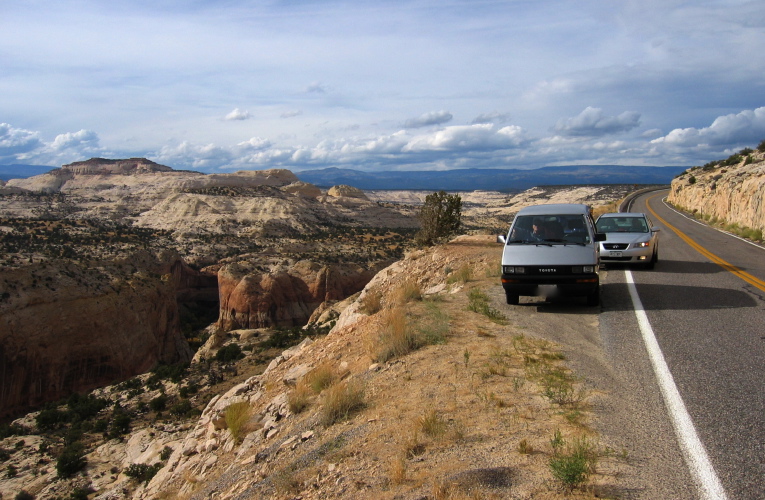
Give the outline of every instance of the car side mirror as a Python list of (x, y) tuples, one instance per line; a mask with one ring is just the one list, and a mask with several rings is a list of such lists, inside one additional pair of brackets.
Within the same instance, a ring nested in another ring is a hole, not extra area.
[(499, 243), (505, 244), (506, 243), (506, 239), (505, 235), (497, 235), (496, 242)]
[(605, 241), (607, 240), (607, 234), (605, 233), (595, 233), (595, 240), (596, 242)]
[(660, 230), (660, 228), (656, 227), (652, 227), (651, 230), (651, 232), (659, 232)]

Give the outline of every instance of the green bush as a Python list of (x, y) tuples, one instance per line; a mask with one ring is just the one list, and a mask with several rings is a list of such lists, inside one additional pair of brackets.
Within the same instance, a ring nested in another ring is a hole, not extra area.
[(168, 397), (164, 394), (160, 394), (149, 402), (149, 406), (152, 411), (159, 412), (163, 411), (166, 409)]
[(56, 468), (58, 476), (62, 478), (67, 478), (75, 474), (81, 470), (86, 466), (87, 461), (84, 455), (84, 447), (81, 442), (75, 442), (65, 447), (57, 460)]
[(231, 343), (223, 347), (216, 353), (215, 358), (218, 361), (224, 363), (235, 361), (242, 358), (244, 356), (239, 345), (235, 343)]
[(35, 496), (28, 492), (24, 490), (22, 490), (13, 498), (16, 500), (34, 500)]
[(162, 466), (160, 463), (152, 465), (135, 463), (128, 466), (124, 473), (128, 476), (135, 479), (140, 482), (148, 483), (156, 474)]

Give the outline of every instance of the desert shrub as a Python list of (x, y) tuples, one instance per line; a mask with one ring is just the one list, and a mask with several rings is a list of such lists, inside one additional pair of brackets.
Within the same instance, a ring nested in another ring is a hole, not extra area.
[(242, 429), (249, 419), (251, 411), (251, 407), (247, 401), (241, 401), (230, 404), (225, 410), (224, 417), (229, 431), (235, 441), (239, 441)]
[(132, 417), (125, 409), (118, 405), (117, 404), (112, 412), (112, 417), (109, 432), (109, 437), (113, 439), (118, 438), (130, 432), (130, 428), (132, 421)]
[(89, 486), (83, 487), (78, 487), (73, 490), (67, 500), (88, 500), (90, 494), (95, 492), (95, 490)]
[(176, 363), (178, 364), (163, 365), (159, 365), (152, 370), (152, 376), (147, 381), (147, 386), (154, 387), (162, 380), (168, 380), (168, 379), (174, 383), (180, 383), (185, 378), (189, 364), (187, 363)]
[(359, 381), (346, 381), (335, 385), (324, 391), (322, 399), (321, 423), (326, 426), (330, 426), (339, 421), (346, 419), (353, 413), (365, 407), (365, 388)]
[(762, 140), (759, 144), (757, 148), (757, 150), (761, 152), (765, 152), (765, 140)]
[(158, 463), (153, 465), (134, 463), (127, 467), (124, 472), (127, 476), (137, 480), (139, 482), (148, 483), (156, 474), (162, 466)]
[(570, 489), (576, 488), (586, 481), (594, 469), (597, 461), (597, 455), (592, 443), (584, 437), (576, 438), (571, 444), (564, 446), (563, 441), (554, 451), (553, 455), (549, 460), (548, 465), (554, 477), (562, 483), (565, 488)]
[(38, 429), (42, 431), (49, 431), (57, 429), (63, 424), (69, 422), (69, 414), (56, 408), (49, 407), (42, 410), (39, 413), (35, 418)]
[(81, 442), (75, 442), (65, 447), (57, 460), (56, 467), (58, 476), (62, 478), (66, 478), (75, 474), (84, 468), (87, 463), (84, 452), (84, 447)]
[(35, 496), (28, 492), (24, 490), (22, 490), (13, 498), (16, 500), (34, 500)]
[(73, 415), (74, 419), (87, 420), (95, 416), (110, 403), (107, 399), (96, 397), (90, 394), (82, 396), (74, 392), (67, 401), (67, 405), (71, 414)]
[(149, 401), (149, 407), (152, 411), (159, 412), (163, 411), (166, 409), (168, 398), (165, 394), (161, 394)]
[(696, 183), (696, 177), (692, 175), (688, 178), (688, 183), (692, 185)]
[(431, 245), (457, 234), (461, 225), (461, 212), (462, 204), (461, 197), (455, 194), (450, 195), (443, 191), (439, 191), (426, 196), (425, 202), (419, 214), (421, 229), (417, 234), (415, 238), (418, 244), (425, 245)]
[(438, 437), (442, 435), (446, 432), (449, 423), (433, 409), (431, 409), (424, 415), (417, 419), (417, 424), (420, 430), (426, 435), (430, 437)]
[(390, 359), (404, 355), (412, 350), (414, 342), (412, 331), (409, 327), (406, 317), (405, 311), (400, 306), (386, 311), (382, 329), (378, 337), (378, 343), (374, 345), (375, 353), (374, 358), (379, 362), (384, 362)]
[(165, 461), (170, 458), (173, 452), (173, 448), (169, 446), (165, 446), (161, 452), (160, 453), (160, 460)]
[(193, 407), (188, 399), (182, 399), (170, 407), (169, 412), (174, 415), (179, 417), (189, 415), (193, 409)]
[(215, 358), (218, 362), (226, 363), (240, 359), (244, 356), (239, 345), (235, 343), (231, 343), (223, 347), (216, 353)]

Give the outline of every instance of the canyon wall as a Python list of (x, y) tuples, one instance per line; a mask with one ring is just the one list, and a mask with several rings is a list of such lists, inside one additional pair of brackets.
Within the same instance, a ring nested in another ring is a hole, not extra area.
[(184, 282), (198, 285), (205, 282), (205, 278), (186, 278), (176, 259), (163, 261), (145, 253), (134, 258), (100, 267), (86, 267), (70, 262), (51, 262), (5, 270), (0, 281), (0, 418), (65, 397), (74, 392), (83, 392), (146, 372), (159, 363), (189, 362), (192, 352), (180, 332), (176, 283)]
[(753, 152), (750, 160), (743, 159), (737, 165), (720, 166), (713, 168), (698, 168), (690, 169), (673, 180), (668, 198), (669, 202), (687, 211), (696, 212), (742, 226), (765, 231), (765, 152)]
[(322, 265), (307, 261), (301, 261), (290, 267), (274, 270), (263, 270), (257, 263), (241, 261), (223, 266), (219, 272), (220, 315), (217, 326), (224, 331), (241, 328), (284, 327), (303, 326), (314, 312), (323, 302), (341, 300), (363, 289), (379, 269), (367, 269), (355, 264)]

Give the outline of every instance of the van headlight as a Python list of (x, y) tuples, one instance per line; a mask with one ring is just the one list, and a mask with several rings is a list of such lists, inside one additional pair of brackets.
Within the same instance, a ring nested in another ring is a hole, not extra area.
[(505, 274), (523, 274), (525, 273), (525, 269), (524, 267), (516, 266), (502, 266), (503, 272)]

